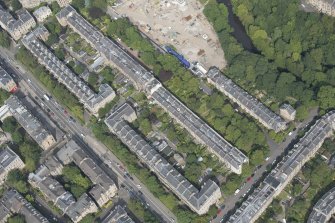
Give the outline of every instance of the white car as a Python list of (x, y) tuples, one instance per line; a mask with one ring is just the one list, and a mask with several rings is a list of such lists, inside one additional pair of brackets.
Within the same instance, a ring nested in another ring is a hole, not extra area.
[(141, 185), (138, 184), (137, 186), (136, 184), (137, 188), (141, 189)]

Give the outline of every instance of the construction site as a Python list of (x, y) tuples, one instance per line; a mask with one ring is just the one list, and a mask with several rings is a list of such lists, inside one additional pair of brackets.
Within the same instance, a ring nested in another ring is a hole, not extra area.
[(117, 14), (128, 17), (134, 24), (138, 26), (141, 31), (158, 44), (163, 45), (173, 45), (179, 53), (191, 62), (199, 62), (207, 69), (214, 65), (222, 69), (227, 65), (224, 57), (224, 53), (221, 47), (217, 36), (212, 26), (207, 20), (202, 11), (204, 6), (196, 0), (123, 0), (117, 6), (113, 8)]

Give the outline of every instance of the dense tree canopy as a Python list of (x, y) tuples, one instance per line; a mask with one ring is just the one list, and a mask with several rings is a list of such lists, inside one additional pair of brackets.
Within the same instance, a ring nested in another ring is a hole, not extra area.
[(16, 189), (18, 192), (23, 193), (27, 193), (28, 191), (28, 186), (26, 181), (27, 181), (26, 177), (23, 174), (19, 169), (14, 169), (9, 172), (7, 176), (6, 183), (10, 186)]
[(265, 99), (273, 97), (275, 103), (288, 101), (298, 108), (298, 115), (300, 119), (308, 116), (306, 110), (317, 105), (326, 110), (334, 107), (335, 100), (333, 96), (334, 81), (335, 77), (334, 68), (334, 54), (332, 50), (335, 45), (334, 31), (335, 19), (324, 15), (313, 13), (306, 13), (299, 8), (300, 1), (252, 0), (232, 0), (234, 13), (239, 17), (252, 41), (260, 53), (253, 53), (243, 49), (231, 34), (232, 30), (228, 25), (228, 13), (224, 4), (219, 4), (212, 0), (206, 5), (204, 12), (213, 25), (218, 34), (227, 59), (229, 64), (225, 72), (243, 87), (251, 92), (262, 89), (266, 95)]
[(7, 32), (1, 29), (0, 30), (0, 46), (7, 48), (9, 48), (11, 41), (11, 40)]

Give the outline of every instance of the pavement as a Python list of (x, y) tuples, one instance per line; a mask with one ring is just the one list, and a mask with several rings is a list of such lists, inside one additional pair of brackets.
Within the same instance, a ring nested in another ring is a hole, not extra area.
[[(49, 115), (60, 128), (67, 132), (67, 138), (71, 138), (75, 140), (92, 158), (111, 178), (115, 180), (118, 185), (124, 184), (126, 189), (130, 192), (155, 214), (160, 218), (162, 222), (176, 222), (176, 218), (169, 209), (152, 194), (134, 175), (132, 179), (125, 175), (127, 171), (120, 161), (111, 153), (107, 147), (97, 140), (95, 138), (91, 130), (80, 124), (79, 121), (74, 122), (70, 122), (69, 119), (70, 114), (53, 98), (49, 100), (35, 100), (47, 114), (47, 109), (50, 109)], [(15, 73), (10, 73), (19, 83), (20, 91), (22, 88), (22, 92), (28, 92), (36, 96), (41, 99), (45, 93), (46, 94), (50, 95), (34, 77), (31, 73), (26, 71), (16, 60), (15, 62), (13, 53), (4, 48), (0, 48), (0, 55)], [(138, 185), (140, 186), (140, 193)]]

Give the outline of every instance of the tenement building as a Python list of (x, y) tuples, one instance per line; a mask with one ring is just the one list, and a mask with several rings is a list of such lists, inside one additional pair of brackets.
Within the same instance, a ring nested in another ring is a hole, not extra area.
[(72, 194), (64, 189), (63, 185), (60, 184), (56, 179), (49, 175), (51, 170), (43, 165), (38, 168), (35, 173), (31, 173), (30, 172), (28, 182), (35, 188), (39, 189), (46, 199), (48, 201), (50, 201), (65, 214), (69, 216), (73, 222), (77, 223), (82, 219), (88, 214), (97, 212), (98, 208), (92, 199), (85, 193), (84, 193), (76, 200)]
[(43, 127), (42, 123), (29, 111), (16, 96), (12, 96), (6, 101), (6, 105), (9, 107), (9, 111), (18, 122), (26, 131), (37, 143), (43, 150), (47, 150), (48, 149), (56, 143), (55, 139), (49, 131)]
[(95, 93), (90, 87), (75, 74), (61, 61), (40, 41), (39, 37), (42, 29), (44, 30), (44, 27), (39, 27), (29, 34), (22, 39), (22, 42), (24, 45), (38, 60), (59, 82), (65, 85), (68, 90), (76, 96), (79, 100), (92, 114), (97, 115), (99, 109), (105, 106), (109, 102), (113, 100), (115, 96), (115, 91), (107, 84), (102, 84), (99, 88), (99, 92)]
[(46, 6), (43, 6), (39, 8), (33, 12), (34, 17), (38, 20), (37, 21), (41, 23), (42, 22), (52, 14), (52, 12), (50, 8)]
[(135, 223), (128, 215), (124, 208), (119, 205), (118, 205), (113, 208), (113, 209), (102, 221), (102, 223)]
[(106, 124), (112, 133), (116, 135), (128, 148), (138, 156), (140, 160), (148, 166), (150, 170), (156, 174), (160, 180), (164, 184), (193, 211), (200, 215), (207, 213), (210, 206), (216, 203), (221, 196), (221, 190), (215, 182), (208, 180), (199, 190), (195, 187), (183, 176), (168, 162), (148, 143), (135, 131), (130, 126), (125, 120), (132, 120), (135, 112), (129, 104), (124, 104), (117, 108), (110, 116), (105, 119)]
[[(335, 129), (335, 111), (331, 111), (320, 118), (288, 153), (276, 167), (269, 173), (261, 184), (255, 190), (230, 217), (228, 221), (230, 223), (236, 223), (255, 222), (257, 219), (271, 203), (274, 198), (279, 195), (286, 186), (301, 169), (307, 161), (311, 159), (322, 145), (325, 139), (332, 136)], [(331, 205), (335, 205), (332, 202)]]
[(241, 108), (267, 128), (278, 132), (286, 129), (286, 122), (278, 115), (273, 112), (262, 103), (252, 96), (247, 92), (237, 85), (230, 79), (223, 74), (217, 67), (212, 67), (207, 74), (207, 81), (212, 84), (220, 91), (224, 94), (230, 99), (241, 107)]
[(181, 102), (168, 91), (153, 75), (149, 70), (147, 70), (110, 39), (106, 37), (98, 30), (89, 23), (70, 6), (63, 8), (56, 16), (61, 25), (70, 27), (89, 43), (102, 55), (104, 56), (109, 63), (115, 66), (127, 76), (139, 90), (144, 91), (148, 97), (152, 99), (164, 109), (178, 122), (193, 135), (198, 142), (204, 145), (214, 154), (218, 157), (221, 162), (225, 163), (227, 167), (237, 174), (241, 173), (243, 163), (248, 162), (248, 158), (243, 153), (233, 146)]
[(320, 198), (314, 206), (312, 211), (310, 215), (309, 216), (307, 223), (328, 223), (335, 211), (335, 187), (334, 187), (330, 190)]
[(3, 89), (8, 92), (15, 92), (17, 90), (17, 86), (12, 77), (8, 74), (6, 70), (4, 70), (0, 65), (0, 88)]
[(284, 104), (280, 106), (280, 115), (285, 119), (289, 121), (293, 121), (295, 118), (296, 114), (296, 110), (289, 104)]
[(36, 24), (35, 20), (34, 19), (26, 9), (21, 9), (16, 12), (17, 18), (16, 20), (8, 11), (6, 11), (1, 5), (0, 7), (0, 26), (10, 34), (14, 40), (18, 40), (23, 36), (29, 32)]
[(65, 165), (69, 164), (73, 161), (91, 181), (94, 185), (89, 192), (91, 196), (97, 203), (101, 207), (107, 203), (111, 198), (115, 196), (117, 192), (117, 188), (115, 183), (87, 154), (82, 148), (80, 148), (78, 144), (71, 140), (60, 149), (57, 154), (58, 159)]
[[(14, 214), (19, 214), (24, 216), (25, 218), (25, 222), (28, 223), (49, 223), (49, 221), (38, 211), (24, 198), (16, 191), (14, 190), (7, 190), (3, 195), (0, 201), (0, 214), (6, 218)], [(0, 222), (2, 220), (6, 221), (7, 220), (1, 219), (0, 218)]]
[(4, 149), (0, 150), (0, 185), (3, 184), (9, 172), (14, 169), (23, 169), (25, 165), (18, 155), (7, 146)]

